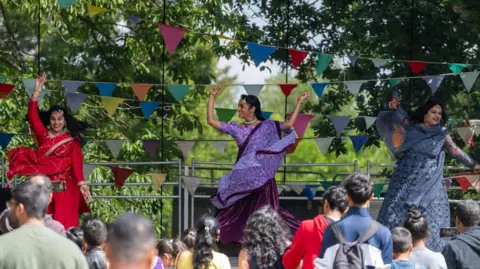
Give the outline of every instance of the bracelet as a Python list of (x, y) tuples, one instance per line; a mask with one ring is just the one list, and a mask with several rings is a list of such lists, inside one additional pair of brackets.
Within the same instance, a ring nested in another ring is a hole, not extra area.
[(388, 104), (388, 105), (390, 109), (394, 109), (391, 105), (391, 100)]
[(83, 181), (81, 183), (80, 181), (77, 185), (79, 188), (85, 185), (87, 185), (87, 183)]

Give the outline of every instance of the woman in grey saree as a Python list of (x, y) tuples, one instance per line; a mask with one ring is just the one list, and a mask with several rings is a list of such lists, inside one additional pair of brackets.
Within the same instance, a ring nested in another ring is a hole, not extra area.
[(466, 166), (478, 170), (480, 166), (454, 143), (444, 124), (447, 120), (444, 106), (436, 101), (429, 101), (419, 108), (415, 116), (410, 119), (405, 111), (398, 106), (398, 98), (394, 97), (389, 104), (389, 109), (380, 111), (376, 123), (377, 131), (397, 160), (396, 168), (390, 179), (388, 189), (377, 220), (391, 229), (402, 225), (406, 219), (409, 205), (415, 205), (421, 208), (429, 223), (429, 231), (430, 235), (427, 241), (427, 247), (434, 251), (441, 251), (448, 241), (440, 237), (440, 228), (450, 227), (450, 214), (448, 197), (443, 175), (445, 157), (444, 148), (448, 151), (451, 155)]

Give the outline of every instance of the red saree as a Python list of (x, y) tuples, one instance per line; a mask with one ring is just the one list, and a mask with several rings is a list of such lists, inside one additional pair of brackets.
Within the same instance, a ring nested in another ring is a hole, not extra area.
[(48, 209), (48, 213), (53, 215), (54, 219), (62, 223), (66, 229), (73, 227), (78, 227), (78, 212), (90, 212), (87, 204), (77, 185), (80, 182), (84, 181), (83, 172), (83, 159), (81, 149), (81, 143), (79, 139), (73, 139), (68, 132), (51, 138), (47, 129), (42, 123), (38, 115), (37, 108), (38, 102), (30, 101), (28, 108), (28, 120), (31, 128), (38, 142), (38, 149), (36, 150), (24, 146), (13, 149), (7, 153), (9, 164), (9, 170), (6, 175), (10, 180), (15, 176), (27, 176), (35, 174), (41, 174), (48, 175), (52, 181), (66, 181), (66, 192), (53, 193), (53, 198)]

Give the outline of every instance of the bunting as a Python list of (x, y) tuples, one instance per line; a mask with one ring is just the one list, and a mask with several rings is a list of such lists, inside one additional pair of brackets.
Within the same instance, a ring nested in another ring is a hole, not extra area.
[(375, 58), (377, 59), (371, 59), (371, 60), (375, 67), (379, 68), (383, 68), (385, 65), (386, 64), (388, 63), (389, 59), (381, 59)]
[(124, 100), (125, 99), (120, 98), (108, 97), (101, 97), (101, 101), (104, 108), (107, 112), (108, 115), (111, 116), (113, 115), (117, 108)]
[(85, 94), (78, 93), (66, 92), (66, 99), (68, 104), (70, 108), (74, 114), (77, 113), (82, 103), (88, 96)]
[(87, 164), (83, 164), (83, 172), (84, 180), (88, 180), (91, 174), (92, 174), (96, 167), (95, 165)]
[(195, 141), (176, 141), (177, 146), (179, 147), (181, 151), (183, 156), (185, 159), (187, 158), (190, 151), (194, 145), (195, 143)]
[(295, 151), (302, 139), (296, 138), (295, 143), (296, 144), (290, 145), (287, 149), (287, 154), (291, 154), (295, 152)]
[(440, 75), (436, 76), (426, 76), (421, 78), (428, 84), (431, 89), (433, 94), (435, 94), (435, 93), (441, 84), (442, 80), (443, 82), (444, 77), (443, 75)]
[(134, 171), (130, 169), (114, 167), (111, 167), (111, 170), (114, 176), (115, 181), (115, 185), (118, 189), (119, 188), (123, 187), (126, 180)]
[(170, 55), (171, 56), (173, 55), (177, 47), (183, 38), (184, 35), (187, 30), (182, 28), (171, 26), (170, 26), (163, 24), (157, 24), (158, 28), (159, 28), (164, 39), (165, 44)]
[(263, 45), (258, 44), (250, 42), (247, 42), (247, 46), (252, 58), (254, 62), (257, 67), (264, 61), (274, 52), (278, 49), (276, 47)]
[(374, 184), (374, 196), (378, 198), (380, 197), (383, 190), (385, 186), (385, 184)]
[(306, 198), (310, 201), (314, 199), (316, 197), (316, 193), (319, 186), (317, 185), (315, 186), (307, 186), (303, 189), (303, 193)]
[(134, 28), (137, 24), (143, 21), (143, 19), (139, 17), (131, 15), (125, 14), (123, 14), (130, 22)]
[(116, 87), (116, 85), (117, 84), (113, 83), (97, 82), (96, 84), (99, 90), (100, 95), (105, 96), (111, 97), (112, 96), (114, 91)]
[[(480, 174), (474, 173), (465, 173), (461, 174), (455, 174), (455, 177), (457, 177), (457, 182), (459, 178), (462, 178), (466, 180), (466, 182), (461, 182), (465, 184), (465, 190), (462, 188), (463, 191), (466, 191), (470, 186), (475, 190), (478, 192), (480, 191)], [(466, 183), (467, 181), (468, 183), (468, 188)]]
[(401, 83), (402, 80), (400, 79), (390, 79), (388, 80), (391, 86), (394, 87)]
[(85, 82), (83, 81), (72, 81), (64, 80), (63, 82), (62, 80), (62, 85), (65, 89), (67, 93), (75, 93), (78, 89), (79, 87), (83, 86)]
[(263, 89), (264, 85), (258, 84), (254, 85), (243, 85), (244, 88), (248, 95), (253, 95), (258, 96), (261, 90)]
[[(309, 123), (315, 116), (314, 114), (298, 114), (298, 115), (293, 126), (297, 135), (299, 139), (302, 139), (304, 135), (306, 129)], [(289, 119), (290, 118), (292, 114), (288, 114)]]
[(155, 156), (156, 154), (156, 150), (158, 146), (161, 142), (161, 140), (142, 140), (143, 147), (149, 152), (151, 156)]
[(416, 61), (406, 61), (410, 68), (413, 74), (418, 74), (423, 71), (427, 64), (426, 62)]
[(459, 73), (463, 72), (464, 67), (465, 68), (467, 68), (471, 65), (465, 64), (449, 64), (449, 67), (451, 71), (455, 74), (459, 74)]
[(176, 101), (179, 101), (185, 97), (189, 91), (190, 87), (189, 85), (168, 85), (167, 88), (168, 90), (172, 95)]
[(97, 15), (106, 11), (106, 9), (97, 7), (92, 5), (89, 5), (88, 8), (88, 12), (90, 17), (96, 16)]
[(464, 142), (464, 143), (468, 145), (472, 139), (474, 134), (474, 127), (458, 127), (460, 128), (456, 128), (456, 130), (457, 132)]
[(191, 195), (194, 196), (197, 189), (201, 182), (201, 178), (183, 176), (182, 178), (184, 182), (185, 186)]
[(474, 72), (470, 72), (462, 73), (460, 76), (465, 86), (467, 91), (469, 92), (472, 88), (477, 78), (480, 73), (479, 71), (472, 71)]
[(355, 66), (357, 61), (358, 57), (354, 56), (347, 56), (349, 60), (350, 64), (352, 67)]
[(291, 58), (291, 63), (293, 67), (294, 68), (295, 68), (301, 65), (301, 64), (308, 55), (310, 53), (307, 51), (302, 51), (291, 49), (289, 49), (289, 51)]
[(0, 145), (4, 151), (7, 148), (10, 142), (14, 135), (15, 134), (5, 133), (1, 133), (0, 136)]
[(322, 180), (321, 185), (325, 191), (329, 189), (330, 187), (335, 186), (340, 184), (340, 182), (332, 181), (323, 181)]
[(364, 83), (369, 81), (363, 80), (359, 80), (357, 81), (345, 81), (344, 83), (353, 95), (357, 95), (359, 93), (360, 89), (363, 84)]
[(286, 97), (288, 97), (291, 93), (293, 89), (297, 87), (297, 84), (278, 84), (278, 85)]
[(217, 113), (218, 120), (222, 122), (229, 122), (236, 113), (238, 111), (235, 109), (219, 108), (215, 108), (215, 109)]
[(158, 173), (148, 173), (148, 174), (151, 178), (152, 184), (155, 191), (158, 191), (163, 183), (165, 182), (167, 175), (168, 174)]
[(23, 78), (22, 81), (25, 89), (30, 96), (33, 92), (35, 88), (36, 82), (34, 78)]
[(144, 101), (149, 91), (153, 85), (151, 84), (131, 84), (130, 86), (135, 94), (138, 98), (139, 100)]
[(330, 116), (330, 118), (335, 129), (337, 133), (337, 137), (339, 137), (345, 128), (346, 128), (350, 121), (351, 117), (349, 116)]
[(230, 141), (212, 141), (212, 143), (218, 151), (219, 153), (223, 155), (225, 152), (225, 150)]
[(368, 129), (372, 126), (375, 121), (376, 121), (377, 117), (375, 117), (363, 116), (363, 117), (365, 121), (366, 127), (366, 129)]
[(315, 144), (316, 142), (317, 146), (322, 154), (325, 155), (328, 153), (329, 149), (330, 146), (334, 138), (335, 137), (327, 137), (325, 138), (316, 138), (315, 140)]
[(287, 186), (298, 195), (302, 194), (303, 191), (306, 185), (305, 183), (288, 183)]
[(73, 5), (77, 4), (77, 0), (57, 0), (57, 1), (61, 8), (66, 8)]
[(161, 103), (157, 102), (149, 102), (143, 101), (141, 102), (140, 103), (141, 109), (146, 119), (148, 119), (150, 118), (152, 114), (159, 105)]
[(323, 73), (329, 65), (332, 59), (332, 56), (330, 55), (317, 53), (317, 61), (316, 74), (319, 75)]
[(110, 151), (115, 158), (117, 158), (124, 143), (124, 140), (113, 140), (107, 139), (105, 141)]
[(326, 82), (324, 83), (312, 83), (311, 85), (314, 91), (318, 97), (319, 98), (321, 98), (326, 87), (327, 86), (331, 84), (330, 82)]
[(358, 153), (363, 146), (366, 142), (368, 140), (368, 136), (364, 135), (361, 135), (357, 136), (349, 136), (351, 140), (356, 153)]
[(262, 111), (262, 116), (267, 120), (270, 118), (273, 113), (271, 112)]
[(0, 99), (4, 99), (7, 98), (10, 93), (15, 87), (15, 85), (13, 84), (6, 84), (0, 83)]
[(463, 192), (467, 191), (470, 187), (471, 186), (469, 181), (468, 181), (466, 177), (460, 177), (456, 178), (456, 179), (460, 186)]

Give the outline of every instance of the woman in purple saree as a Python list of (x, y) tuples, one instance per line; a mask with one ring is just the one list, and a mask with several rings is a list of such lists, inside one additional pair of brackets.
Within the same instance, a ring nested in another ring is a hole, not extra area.
[[(246, 121), (241, 125), (234, 122), (226, 123), (214, 119), (214, 101), (219, 89), (211, 89), (208, 105), (208, 124), (215, 128), (234, 137), (239, 148), (235, 165), (230, 173), (220, 179), (219, 186), (216, 194), (211, 197), (212, 204), (218, 209), (216, 217), (221, 225), (220, 236), (222, 243), (241, 242), (244, 237), (243, 229), (250, 214), (265, 205), (269, 204), (279, 212), (288, 225), (292, 232), (296, 231), (300, 223), (298, 219), (285, 210), (280, 208), (279, 203), (277, 186), (275, 180), (275, 175), (282, 162), (288, 148), (295, 144), (295, 132), (291, 129), (298, 115), (301, 106), (309, 94), (305, 93), (300, 97), (290, 118), (287, 122), (280, 122), (264, 119), (261, 112), (260, 102), (255, 95), (242, 95), (238, 107), (239, 117)], [(282, 138), (282, 131), (287, 134)]]

